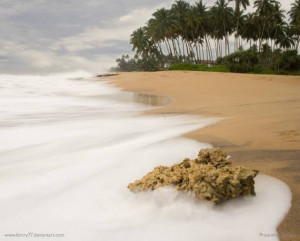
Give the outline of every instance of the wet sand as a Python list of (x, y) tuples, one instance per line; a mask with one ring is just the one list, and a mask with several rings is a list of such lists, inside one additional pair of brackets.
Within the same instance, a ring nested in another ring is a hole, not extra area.
[[(296, 234), (298, 237), (285, 237), (280, 240), (300, 240), (299, 228), (300, 224), (300, 204), (299, 200), (300, 194), (300, 170), (299, 166), (300, 158), (300, 76), (280, 76), (222, 73), (194, 72), (177, 71), (167, 72), (143, 73), (122, 73), (117, 76), (110, 77), (113, 84), (126, 90), (169, 97), (174, 101), (167, 106), (149, 111), (145, 114), (192, 114), (204, 116), (225, 118), (216, 124), (187, 134), (186, 137), (192, 138), (202, 142), (209, 142), (215, 147), (220, 147), (230, 154), (235, 162), (246, 167), (259, 169), (262, 173), (273, 176), (287, 183), (291, 189), (293, 194), (292, 207), (278, 229), (279, 234)], [(142, 98), (150, 98), (146, 96)]]

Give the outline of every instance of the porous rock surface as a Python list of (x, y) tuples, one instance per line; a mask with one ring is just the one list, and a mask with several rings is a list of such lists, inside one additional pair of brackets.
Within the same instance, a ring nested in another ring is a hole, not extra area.
[(204, 149), (200, 151), (197, 159), (193, 160), (186, 158), (180, 163), (170, 167), (162, 166), (158, 166), (151, 172), (146, 175), (141, 179), (129, 184), (128, 187), (133, 192), (153, 190), (164, 186), (171, 185), (175, 186), (179, 191), (188, 191), (193, 192), (196, 198), (209, 201), (217, 204), (225, 200), (250, 195), (255, 195), (254, 183), (254, 179), (258, 172), (257, 170), (250, 170), (237, 166), (233, 166), (226, 154), (219, 149)]

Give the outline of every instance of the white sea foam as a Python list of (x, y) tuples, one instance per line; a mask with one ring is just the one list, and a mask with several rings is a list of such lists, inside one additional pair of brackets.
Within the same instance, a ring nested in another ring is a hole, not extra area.
[[(112, 88), (106, 84), (92, 79), (73, 79), (80, 76), (89, 77), (88, 73), (75, 73), (64, 75), (38, 76), (22, 76), (0, 75), (0, 221), (0, 240), (20, 240), (20, 238), (5, 238), (4, 234), (64, 234), (65, 238), (56, 238), (55, 240), (77, 241), (122, 240), (134, 241), (149, 240), (163, 241), (172, 240), (238, 241), (243, 240), (249, 241), (262, 240), (259, 234), (276, 234), (276, 228), (290, 207), (291, 194), (287, 185), (271, 177), (260, 175), (256, 178), (257, 197), (249, 197), (227, 202), (216, 207), (202, 201), (198, 201), (183, 193), (179, 193), (171, 188), (164, 188), (151, 192), (133, 194), (126, 188), (127, 184), (142, 176), (158, 165), (170, 165), (181, 160), (185, 157), (195, 157), (200, 148), (210, 147), (210, 145), (178, 137), (187, 132), (215, 123), (218, 119), (183, 116), (140, 116), (141, 111), (149, 107), (134, 103), (122, 102), (107, 96), (121, 93), (119, 89)], [(45, 240), (45, 238), (27, 238), (27, 240)], [(267, 240), (279, 240), (275, 237)]]

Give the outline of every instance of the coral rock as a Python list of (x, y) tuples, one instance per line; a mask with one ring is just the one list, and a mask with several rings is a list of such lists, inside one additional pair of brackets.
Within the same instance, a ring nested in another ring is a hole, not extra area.
[(169, 167), (161, 166), (156, 167), (153, 171), (144, 176), (142, 179), (128, 185), (129, 189), (134, 192), (141, 191), (154, 190), (160, 187), (171, 185), (175, 186), (180, 191), (188, 191), (193, 192), (196, 198), (209, 201), (217, 204), (228, 199), (251, 195), (255, 195), (254, 183), (254, 179), (258, 172), (257, 170), (249, 170), (242, 167), (234, 167), (226, 154), (219, 149), (205, 149), (200, 151), (197, 160), (184, 159), (181, 163)]

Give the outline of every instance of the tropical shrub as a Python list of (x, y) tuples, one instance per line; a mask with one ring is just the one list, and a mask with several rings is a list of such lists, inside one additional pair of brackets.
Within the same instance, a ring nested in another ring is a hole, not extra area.
[(223, 58), (218, 60), (218, 62), (223, 64), (232, 72), (245, 73), (253, 71), (258, 63), (259, 59), (258, 58), (258, 53), (250, 49), (246, 51), (239, 51), (229, 55)]
[(263, 46), (262, 52), (258, 52), (252, 48), (248, 50), (244, 51), (239, 51), (229, 55), (223, 58), (219, 58), (218, 61), (219, 64), (224, 64), (231, 72), (244, 73), (250, 73), (248, 72), (260, 73), (284, 74), (287, 72), (300, 71), (300, 57), (296, 50), (292, 50), (282, 51), (279, 48), (273, 51), (267, 46)]

